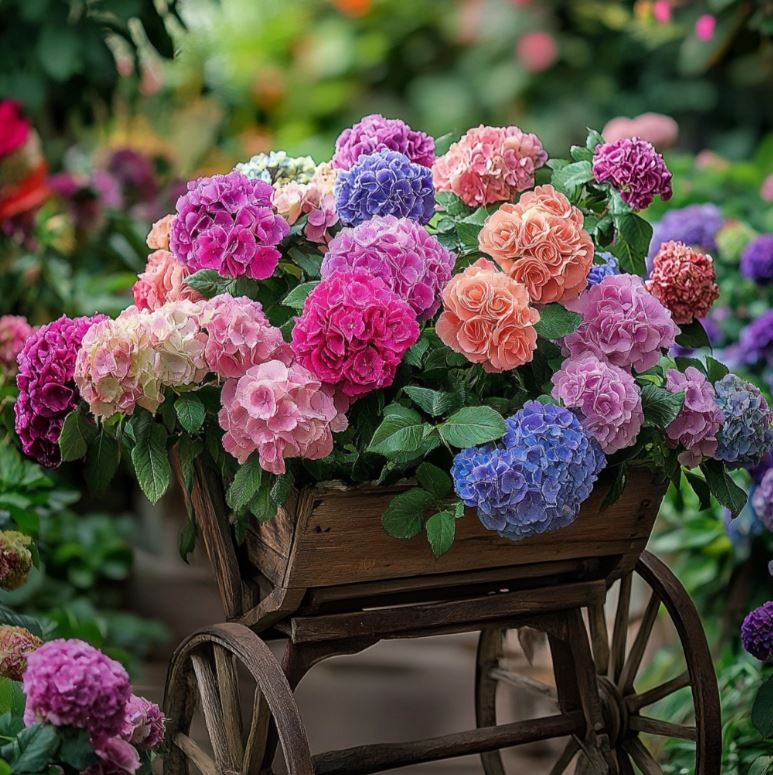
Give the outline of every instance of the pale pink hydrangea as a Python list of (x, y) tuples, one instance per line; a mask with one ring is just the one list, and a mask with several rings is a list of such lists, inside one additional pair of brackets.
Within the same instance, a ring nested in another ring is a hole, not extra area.
[(153, 224), (146, 240), (147, 245), (153, 250), (169, 250), (170, 232), (173, 220), (175, 215), (168, 214)]
[(155, 749), (160, 745), (164, 737), (166, 719), (158, 705), (138, 695), (132, 694), (127, 703), (124, 712), (124, 721), (120, 736), (125, 740), (147, 749)]
[(13, 315), (2, 315), (0, 319), (0, 369), (5, 376), (14, 377), (18, 370), (17, 358), (27, 340), (34, 330), (25, 317)]
[(138, 308), (154, 310), (169, 301), (175, 301), (184, 299), (195, 301), (203, 299), (201, 295), (184, 281), (191, 274), (187, 267), (176, 259), (172, 253), (167, 250), (159, 249), (149, 255), (144, 272), (140, 274), (132, 289), (135, 303)]

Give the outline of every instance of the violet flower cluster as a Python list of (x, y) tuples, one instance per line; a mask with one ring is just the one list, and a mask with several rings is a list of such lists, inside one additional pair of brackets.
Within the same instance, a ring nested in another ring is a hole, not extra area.
[(590, 269), (587, 282), (589, 287), (597, 284), (607, 276), (615, 275), (621, 273), (617, 259), (611, 253), (605, 252), (597, 254), (603, 258), (603, 263), (593, 263)]
[(653, 228), (653, 235), (650, 243), (649, 254), (650, 259), (657, 253), (663, 243), (671, 241), (680, 242), (703, 251), (712, 252), (717, 250), (717, 244), (716, 237), (723, 225), (724, 219), (718, 206), (711, 203), (699, 203), (680, 208), (669, 210)]
[(739, 337), (738, 348), (739, 357), (742, 361), (749, 364), (764, 363), (773, 361), (773, 310), (768, 310), (744, 327)]
[(773, 233), (761, 235), (750, 241), (741, 254), (740, 265), (741, 273), (761, 285), (766, 285), (773, 282)]
[(761, 661), (773, 660), (773, 599), (751, 611), (745, 618), (741, 627), (741, 637), (744, 648), (748, 653)]
[(751, 495), (750, 501), (755, 514), (760, 521), (769, 531), (773, 532), (773, 469), (768, 469)]

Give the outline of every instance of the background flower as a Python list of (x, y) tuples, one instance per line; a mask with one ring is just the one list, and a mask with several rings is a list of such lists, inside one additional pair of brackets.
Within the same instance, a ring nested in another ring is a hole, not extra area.
[(681, 242), (689, 246), (697, 248), (707, 252), (717, 251), (717, 244), (716, 237), (725, 222), (720, 209), (717, 205), (710, 203), (698, 203), (681, 208), (669, 209), (653, 227), (653, 235), (650, 243), (649, 254), (650, 259), (657, 253), (663, 243), (671, 241)]
[(13, 530), (0, 531), (0, 589), (9, 590), (17, 589), (25, 583), (33, 564), (32, 554), (29, 548), (32, 542), (31, 538), (23, 533)]
[(27, 340), (34, 330), (25, 317), (14, 315), (2, 315), (0, 319), (0, 369), (6, 377), (14, 377), (18, 370), (17, 358)]
[(740, 333), (738, 345), (738, 351), (743, 362), (751, 364), (759, 362), (770, 362), (773, 358), (773, 309), (766, 311), (747, 325)]
[(752, 240), (744, 249), (741, 255), (740, 268), (742, 274), (760, 284), (767, 284), (773, 281), (773, 233), (761, 235)]
[(27, 667), (27, 655), (43, 646), (43, 641), (24, 627), (7, 625), (0, 625), (0, 676), (15, 681), (20, 681)]
[[(605, 140), (611, 142), (625, 138), (641, 138), (661, 150), (675, 146), (678, 140), (679, 127), (676, 121), (670, 116), (652, 112), (647, 112), (631, 118), (621, 116), (611, 119), (604, 127), (602, 133)], [(655, 2), (656, 7), (664, 4)]]
[(234, 169), (250, 179), (263, 181), (272, 185), (279, 186), (292, 182), (301, 184), (310, 182), (316, 168), (316, 164), (310, 156), (290, 157), (285, 151), (271, 151), (267, 153), (260, 153), (253, 156), (246, 162), (238, 163)]
[(750, 498), (752, 506), (756, 515), (759, 519), (769, 531), (773, 532), (773, 468), (769, 468), (764, 475)]

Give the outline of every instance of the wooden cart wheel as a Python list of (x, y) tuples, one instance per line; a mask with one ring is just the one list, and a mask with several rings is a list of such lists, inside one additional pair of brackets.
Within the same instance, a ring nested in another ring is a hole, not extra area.
[[(697, 611), (683, 587), (663, 563), (651, 554), (644, 552), (632, 573), (615, 582), (610, 589), (619, 589), (612, 633), (608, 633), (603, 606), (587, 611), (593, 655), (605, 729), (613, 754), (609, 769), (624, 775), (663, 775), (660, 761), (668, 762), (668, 751), (663, 749), (669, 738), (687, 746), (693, 775), (719, 775), (721, 759), (721, 716), (716, 678), (710, 653)], [(506, 648), (506, 630), (491, 629), (482, 631), (478, 651), (476, 694), (477, 723), (479, 727), (496, 725), (496, 693), (517, 689), (539, 693), (548, 698), (556, 698), (556, 687), (538, 682), (508, 670)], [(675, 630), (682, 652), (680, 658), (684, 668), (671, 677), (662, 677), (644, 690), (637, 690), (643, 661), (656, 624), (666, 626), (667, 621)], [(581, 749), (582, 740), (575, 736), (555, 756), (549, 775), (562, 775), (575, 763), (574, 773), (597, 772), (588, 765), (587, 753)], [(658, 704), (690, 686), (692, 698), (689, 718), (657, 718)], [(485, 775), (504, 775), (505, 770), (500, 752), (496, 751), (481, 754)], [(640, 578), (647, 602), (640, 617), (633, 616), (631, 604), (634, 574)], [(657, 618), (662, 604), (668, 616)], [(561, 684), (559, 680), (557, 703), (561, 705)], [(558, 671), (554, 650), (553, 669)]]
[[(165, 694), (165, 709), (168, 719), (169, 752), (165, 758), (164, 775), (254, 775), (271, 772), (271, 762), (264, 761), (271, 719), (277, 734), (285, 771), (290, 775), (313, 775), (314, 771), (306, 735), (290, 686), (278, 662), (266, 644), (248, 628), (240, 624), (226, 623), (203, 629), (190, 637), (180, 645), (174, 654), (168, 671)], [(195, 734), (192, 728), (199, 715), (203, 720), (201, 734)], [(243, 716), (244, 700), (247, 707)]]

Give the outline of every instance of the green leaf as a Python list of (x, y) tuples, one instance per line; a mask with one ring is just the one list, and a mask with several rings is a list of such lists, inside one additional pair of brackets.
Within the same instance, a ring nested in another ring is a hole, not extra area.
[(458, 394), (438, 391), (416, 386), (406, 386), (403, 390), (412, 400), (412, 401), (424, 411), (434, 417), (445, 414), (458, 408), (461, 404), (461, 399)]
[(621, 496), (625, 488), (627, 481), (627, 466), (621, 465), (617, 470), (615, 479), (603, 500), (600, 507), (602, 512), (612, 506)]
[(21, 682), (4, 677), (0, 677), (0, 715), (10, 712), (14, 716), (21, 717), (24, 713), (26, 701)]
[(452, 132), (448, 132), (437, 138), (435, 142), (435, 152), (436, 156), (444, 155), (449, 149), (451, 145), (459, 139), (459, 134)]
[(31, 616), (17, 613), (6, 606), (0, 604), (0, 624), (22, 627), (28, 630), (35, 635), (39, 637), (43, 637), (43, 629), (37, 619)]
[(695, 349), (706, 347), (711, 349), (711, 344), (707, 334), (700, 321), (694, 320), (692, 323), (680, 325), (681, 332), (676, 338), (676, 342), (683, 347)]
[(72, 411), (66, 416), (59, 439), (59, 445), (62, 461), (70, 461), (83, 458), (87, 452), (89, 441), (94, 438), (96, 431), (94, 426), (85, 416), (82, 412), (77, 409)]
[(81, 70), (83, 64), (81, 54), (83, 49), (81, 39), (73, 27), (67, 24), (48, 24), (42, 28), (37, 43), (37, 55), (44, 72), (55, 81), (64, 82)]
[(736, 517), (743, 509), (747, 501), (747, 493), (735, 483), (723, 464), (719, 461), (713, 460), (706, 460), (700, 466), (712, 493), (719, 503), (730, 510), (732, 517)]
[(397, 453), (414, 451), (419, 449), (424, 436), (424, 427), (421, 416), (413, 410), (397, 405), (392, 405), (384, 410), (385, 418), (376, 430), (366, 451), (390, 457)]
[(194, 439), (188, 436), (183, 436), (179, 439), (178, 446), (178, 452), (182, 477), (185, 488), (190, 493), (192, 489), (194, 473), (194, 462), (203, 450), (203, 442), (199, 439)]
[(506, 430), (504, 418), (492, 408), (487, 406), (474, 406), (461, 409), (449, 418), (446, 422), (439, 426), (440, 435), (449, 445), (461, 448), (471, 447), (501, 438)]
[(171, 482), (171, 469), (166, 445), (167, 433), (164, 427), (157, 423), (150, 423), (146, 430), (136, 438), (136, 444), (132, 450), (131, 457), (137, 478), (138, 484), (150, 502), (155, 503), (164, 495)]
[(604, 143), (604, 139), (601, 133), (594, 129), (588, 127), (588, 134), (586, 142), (586, 147), (591, 150), (594, 150), (597, 145)]
[(707, 481), (702, 477), (686, 469), (684, 472), (686, 478), (699, 500), (699, 507), (701, 511), (708, 509), (711, 505), (711, 490)]
[(577, 329), (582, 320), (582, 316), (567, 309), (559, 303), (548, 303), (540, 311), (540, 319), (535, 326), (538, 335), (549, 340), (555, 340), (563, 337)]
[(202, 269), (190, 275), (185, 279), (185, 283), (207, 298), (210, 298), (225, 292), (232, 282), (232, 278), (226, 278), (219, 275), (215, 269)]
[(422, 462), (418, 467), (416, 473), (416, 479), (420, 486), (434, 495), (437, 499), (442, 499), (446, 497), (450, 494), (452, 487), (451, 478), (449, 474), (433, 464), (426, 462)]
[(455, 534), (455, 518), (452, 512), (446, 510), (433, 515), (426, 521), (425, 528), (428, 540), (433, 554), (436, 559), (443, 555), (450, 549), (453, 543)]
[(104, 493), (112, 480), (117, 470), (120, 458), (120, 449), (116, 440), (102, 428), (97, 438), (89, 444), (85, 468), (86, 479), (92, 491), (97, 494)]
[(227, 492), (226, 500), (231, 509), (238, 511), (248, 506), (260, 488), (263, 476), (263, 472), (260, 466), (258, 452), (253, 452), (242, 465), (240, 465)]
[(666, 428), (677, 416), (683, 404), (684, 398), (684, 391), (675, 393), (650, 383), (642, 385), (642, 406), (646, 422), (650, 425), (662, 430)]
[(251, 514), (260, 522), (266, 522), (270, 520), (275, 516), (277, 508), (271, 499), (270, 488), (264, 484), (258, 490), (248, 504), (248, 508)]
[(298, 248), (295, 247), (290, 249), (288, 255), (290, 259), (302, 269), (308, 277), (317, 278), (320, 276), (320, 271), (322, 260), (322, 255), (317, 251), (314, 253), (308, 253), (304, 252)]
[(178, 549), (179, 555), (184, 562), (189, 563), (189, 556), (194, 550), (197, 537), (197, 530), (195, 521), (190, 515), (179, 535)]
[(646, 270), (646, 259), (652, 235), (652, 226), (645, 220), (639, 216), (632, 213), (623, 213), (615, 218), (618, 234), (618, 239), (615, 245), (615, 253), (620, 260), (620, 266), (624, 271), (639, 275), (644, 275)]
[(761, 686), (758, 691), (753, 704), (751, 712), (751, 720), (755, 728), (763, 738), (773, 737), (773, 676), (770, 676)]
[(382, 515), (382, 524), (385, 530), (391, 537), (404, 539), (414, 537), (421, 532), (423, 515), (435, 502), (435, 496), (420, 488), (413, 488), (397, 495), (392, 500)]
[(587, 161), (590, 163), (592, 160), (593, 154), (592, 150), (586, 147), (573, 145), (570, 149), (570, 155), (573, 161), (577, 162), (582, 161)]
[(189, 433), (194, 434), (198, 432), (203, 425), (206, 415), (206, 410), (204, 405), (200, 399), (194, 394), (189, 393), (180, 396), (175, 400), (174, 408), (178, 419), (183, 429)]
[(14, 748), (17, 754), (13, 763), (13, 769), (14, 775), (35, 775), (42, 771), (46, 771), (59, 744), (57, 729), (50, 725), (38, 723), (24, 729), (19, 734), (14, 742)]
[(62, 762), (71, 766), (80, 772), (98, 762), (88, 732), (82, 729), (66, 728), (60, 728), (59, 733), (61, 740), (59, 755)]
[(576, 195), (577, 189), (594, 179), (591, 162), (588, 159), (571, 163), (554, 171), (551, 181), (553, 185), (564, 193), (571, 199)]
[(708, 378), (710, 382), (715, 383), (721, 379), (729, 373), (728, 367), (711, 356), (706, 356), (706, 369)]
[(404, 362), (410, 366), (419, 367), (422, 365), (422, 359), (429, 347), (429, 342), (426, 338), (422, 338), (409, 348), (404, 357)]
[(285, 296), (281, 303), (284, 305), (300, 311), (304, 306), (306, 298), (316, 286), (318, 283), (316, 280), (298, 285)]
[(270, 490), (271, 501), (277, 506), (283, 506), (287, 501), (292, 491), (294, 480), (292, 472), (286, 470), (286, 473), (276, 476), (273, 484)]

